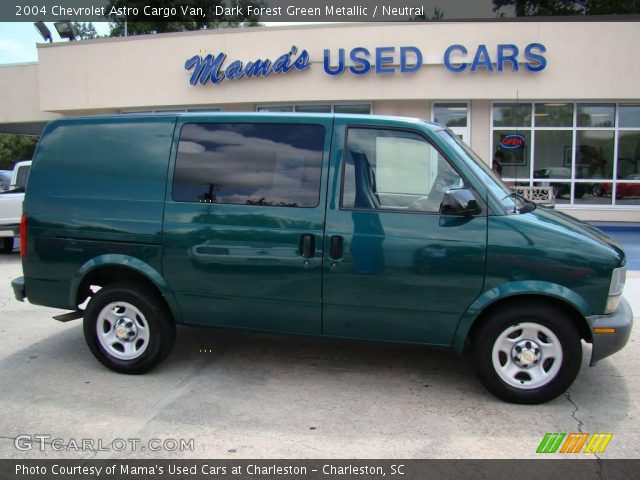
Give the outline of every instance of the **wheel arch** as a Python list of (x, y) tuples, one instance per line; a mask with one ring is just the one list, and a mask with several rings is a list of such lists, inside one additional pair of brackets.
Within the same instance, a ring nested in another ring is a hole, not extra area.
[(134, 257), (117, 254), (109, 254), (94, 258), (82, 265), (70, 283), (69, 300), (69, 305), (80, 305), (91, 295), (90, 286), (95, 285), (102, 287), (114, 282), (128, 280), (144, 285), (154, 290), (160, 295), (173, 317), (176, 323), (182, 323), (182, 317), (173, 293), (160, 273), (148, 264)]
[[(466, 311), (457, 327), (452, 347), (455, 352), (459, 354), (463, 352), (467, 343), (472, 337), (475, 329), (490, 317), (491, 313), (497, 309), (524, 302), (530, 302), (539, 301), (551, 305), (567, 314), (576, 327), (582, 339), (590, 343), (592, 342), (592, 334), (585, 317), (590, 314), (589, 306), (585, 299), (575, 292), (560, 285), (543, 282), (529, 282), (517, 282), (490, 290), (478, 298)], [(531, 284), (538, 284), (537, 287)], [(528, 285), (518, 285), (523, 283)]]

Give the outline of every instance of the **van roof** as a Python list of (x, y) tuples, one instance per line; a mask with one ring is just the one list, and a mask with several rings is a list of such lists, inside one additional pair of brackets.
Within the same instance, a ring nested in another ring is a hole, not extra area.
[(432, 129), (437, 130), (444, 128), (442, 125), (419, 118), (387, 115), (383, 115), (336, 113), (314, 113), (280, 112), (214, 112), (193, 111), (187, 112), (128, 113), (71, 117), (64, 117), (53, 120), (49, 123), (70, 123), (83, 122), (88, 120), (92, 121), (107, 120), (120, 120), (128, 118), (204, 118), (228, 118), (237, 121), (241, 119), (249, 120), (253, 118), (305, 118), (316, 119), (321, 118), (328, 119), (339, 118), (357, 120), (383, 120), (405, 124), (410, 123), (425, 125)]

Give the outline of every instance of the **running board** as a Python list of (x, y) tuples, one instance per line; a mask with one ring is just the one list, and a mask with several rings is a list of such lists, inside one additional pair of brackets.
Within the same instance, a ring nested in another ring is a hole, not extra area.
[(68, 322), (77, 319), (82, 318), (84, 315), (84, 310), (78, 310), (70, 312), (67, 313), (54, 316), (53, 319), (54, 319), (60, 322)]

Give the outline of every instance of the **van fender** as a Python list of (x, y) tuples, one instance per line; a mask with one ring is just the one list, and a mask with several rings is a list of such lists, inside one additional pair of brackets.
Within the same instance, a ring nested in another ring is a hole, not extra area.
[(118, 254), (106, 254), (94, 258), (88, 261), (81, 266), (71, 281), (69, 292), (69, 305), (75, 305), (79, 287), (83, 279), (90, 273), (98, 268), (106, 266), (114, 266), (128, 268), (143, 276), (158, 288), (167, 303), (176, 323), (182, 323), (182, 317), (174, 295), (162, 275), (155, 269), (148, 264), (137, 258), (126, 255)]
[(563, 286), (549, 282), (528, 280), (524, 281), (509, 282), (493, 288), (483, 293), (468, 307), (458, 323), (454, 336), (452, 348), (455, 353), (462, 354), (466, 340), (473, 324), (488, 307), (497, 301), (518, 295), (533, 295), (553, 297), (573, 307), (583, 316), (589, 315), (590, 309), (588, 302), (580, 295), (574, 291)]

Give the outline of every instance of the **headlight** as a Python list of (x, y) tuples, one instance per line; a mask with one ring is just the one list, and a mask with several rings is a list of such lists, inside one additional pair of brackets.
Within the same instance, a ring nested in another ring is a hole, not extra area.
[(608, 296), (605, 309), (605, 314), (613, 314), (617, 309), (621, 299), (626, 279), (626, 267), (621, 267), (613, 270), (611, 280)]

